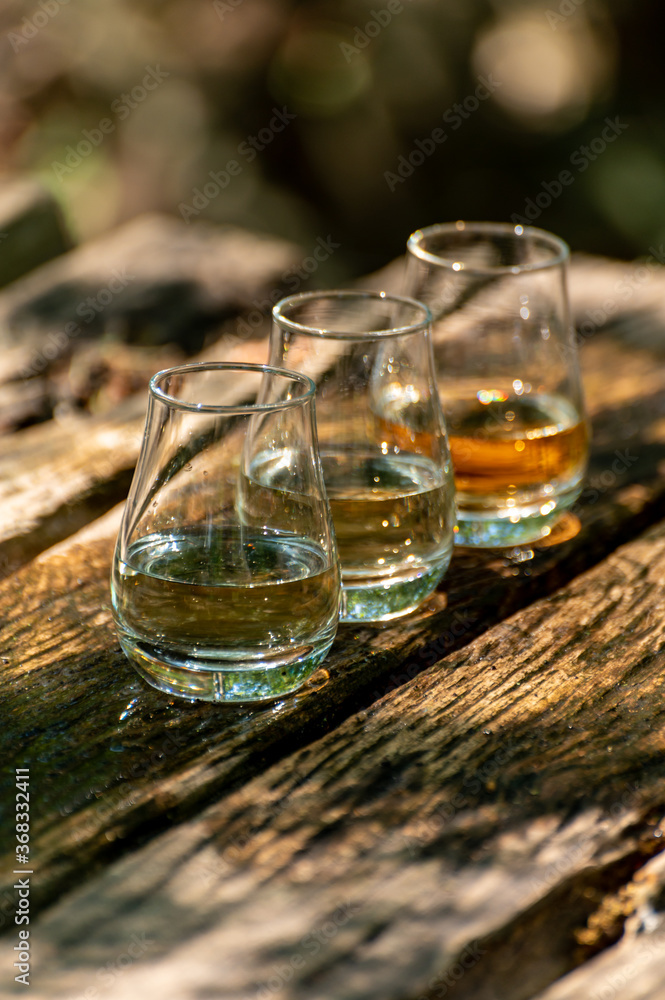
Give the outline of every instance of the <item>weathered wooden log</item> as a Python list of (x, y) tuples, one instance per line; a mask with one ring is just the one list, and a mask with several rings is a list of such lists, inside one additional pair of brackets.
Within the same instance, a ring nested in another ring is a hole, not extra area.
[[(12, 766), (30, 765), (35, 792), (31, 846), (37, 867), (31, 894), (35, 950), (34, 996), (84, 996), (106, 964), (116, 1000), (149, 989), (182, 1000), (198, 995), (438, 998), (444, 988), (460, 997), (517, 1000), (582, 974), (596, 952), (625, 966), (627, 956), (615, 942), (638, 910), (647, 881), (651, 924), (657, 919), (662, 880), (654, 855), (660, 851), (664, 802), (662, 584), (665, 577), (665, 525), (636, 540), (635, 534), (665, 514), (665, 382), (656, 333), (662, 322), (655, 310), (626, 345), (623, 323), (583, 339), (582, 355), (594, 436), (591, 474), (577, 511), (582, 529), (558, 545), (511, 553), (457, 552), (444, 585), (419, 614), (385, 628), (343, 626), (326, 665), (303, 691), (275, 705), (235, 708), (172, 701), (141, 683), (119, 650), (111, 624), (107, 579), (120, 509), (73, 533), (124, 495), (140, 436), (144, 394), (128, 399), (114, 418), (32, 428), (4, 439), (0, 470), (8, 532), (1, 553), (17, 571), (0, 584), (0, 632), (6, 723), (0, 742)], [(265, 342), (233, 340), (235, 359), (264, 360)], [(11, 876), (0, 891), (0, 924), (9, 929), (13, 899)], [(143, 933), (150, 944), (137, 955), (126, 951)], [(78, 466), (72, 454), (77, 440), (87, 440)], [(62, 469), (61, 484), (53, 491), (53, 472)]]
[[(36, 997), (83, 993), (98, 968), (136, 939), (150, 943), (113, 986), (117, 1000), (138, 995), (149, 980), (166, 997), (192, 998), (208, 989), (220, 996), (437, 997), (447, 982), (459, 998), (528, 998), (618, 939), (640, 899), (640, 870), (665, 847), (665, 733), (662, 726), (665, 626), (661, 612), (665, 562), (665, 525), (661, 524), (546, 600), (536, 602), (340, 724), (332, 732), (250, 778), (247, 756), (219, 802), (79, 888), (76, 868), (88, 862), (82, 838), (72, 838), (71, 894), (38, 921), (31, 938), (44, 958), (32, 982)], [(175, 819), (175, 791), (207, 780), (210, 797), (220, 797), (212, 779), (222, 736), (199, 716), (183, 755), (191, 754), (189, 768), (162, 778), (153, 791), (153, 808)], [(297, 704), (244, 716), (244, 740), (273, 762), (275, 746), (269, 731), (286, 725)], [(121, 758), (155, 720), (142, 697), (126, 710)], [(182, 739), (193, 715), (176, 705), (171, 730)], [(309, 718), (337, 678), (333, 660), (330, 682), (300, 713)], [(107, 844), (130, 834), (125, 820), (107, 827)], [(650, 881), (652, 900), (662, 897), (662, 864)], [(78, 713), (82, 727), (91, 704), (82, 684)], [(100, 756), (90, 727), (86, 743), (93, 760)], [(128, 764), (118, 764), (129, 796), (131, 781)], [(88, 644), (85, 654), (89, 675), (97, 658)], [(88, 763), (78, 761), (79, 778)]]
[(42, 380), (33, 380), (28, 386), (15, 382), (0, 384), (0, 435), (20, 427), (33, 424), (49, 418), (52, 412), (52, 400), (46, 383)]
[[(619, 379), (615, 384), (621, 405), (605, 410), (597, 407), (612, 400), (610, 390), (590, 399), (596, 427), (593, 472), (579, 509), (583, 527), (578, 535), (561, 544), (519, 553), (519, 563), (506, 554), (458, 552), (440, 593), (419, 616), (388, 629), (344, 629), (325, 670), (336, 678), (300, 711), (298, 697), (289, 709), (290, 725), (280, 720), (281, 738), (291, 740), (293, 731), (318, 735), (321, 729), (399, 685), (441, 655), (480, 634), (491, 624), (565, 582), (662, 514), (665, 485), (662, 465), (665, 449), (660, 408), (665, 397), (665, 375), (660, 370), (661, 390), (656, 396), (626, 401), (627, 386)], [(76, 743), (79, 715), (67, 709), (83, 651), (97, 665), (93, 674), (85, 667), (86, 684), (98, 677), (94, 766), (88, 780), (62, 792), (73, 815), (64, 824), (72, 833), (66, 834), (56, 816), (47, 818), (55, 836), (51, 847), (42, 844), (45, 898), (51, 898), (61, 878), (69, 877), (71, 858), (55, 862), (48, 886), (46, 857), (55, 856), (70, 835), (78, 842), (78, 856), (91, 866), (109, 850), (107, 821), (120, 822), (126, 832), (160, 825), (160, 812), (153, 797), (163, 765), (144, 768), (144, 740), (122, 757), (129, 767), (139, 767), (141, 794), (134, 787), (128, 798), (113, 799), (113, 810), (101, 821), (84, 797), (94, 788), (117, 783), (116, 759), (105, 756), (98, 740), (124, 745), (116, 730), (118, 717), (135, 696), (153, 707), (158, 728), (146, 730), (156, 742), (168, 716), (157, 709), (164, 701), (138, 683), (118, 652), (108, 613), (108, 572), (117, 519), (95, 525), (96, 541), (82, 545), (76, 537), (25, 568), (18, 592), (14, 576), (6, 581), (0, 607), (11, 626), (3, 633), (10, 660), (24, 665), (16, 683), (25, 671), (49, 686), (38, 706), (42, 724), (65, 726)], [(77, 477), (66, 472), (68, 448), (61, 456), (50, 444), (51, 474), (30, 482), (14, 499), (14, 521), (32, 496), (43, 520), (31, 530), (25, 520), (11, 544), (43, 544), (45, 531), (59, 529), (58, 511), (70, 510), (83, 521), (90, 516), (80, 482), (114, 483), (102, 465), (110, 461), (128, 477), (141, 432), (142, 417), (129, 423), (88, 425), (77, 458)], [(243, 736), (237, 744), (234, 726), (229, 725), (216, 768), (206, 759), (205, 779), (189, 777), (169, 800), (178, 814), (189, 815), (209, 792), (208, 781), (217, 789), (262, 763), (262, 755), (250, 765)], [(44, 659), (33, 637), (50, 586), (54, 634)], [(218, 719), (219, 709), (199, 706), (186, 709), (188, 726)], [(67, 500), (51, 486), (60, 461), (65, 472), (59, 479), (72, 490)], [(605, 354), (599, 344), (588, 345), (598, 366), (609, 356), (614, 364), (619, 346)], [(93, 635), (88, 624), (90, 608), (106, 608)], [(167, 770), (182, 767), (180, 751), (167, 755)], [(251, 709), (237, 716), (242, 731), (258, 710)], [(64, 688), (57, 682), (65, 664), (71, 667)], [(34, 625), (27, 626), (26, 607), (34, 607)], [(630, 425), (627, 414), (636, 421), (629, 438), (620, 437)], [(111, 717), (105, 702), (110, 691), (115, 692)], [(19, 726), (26, 726), (25, 707), (16, 716)], [(261, 722), (252, 724), (265, 744)], [(646, 357), (644, 375), (653, 367), (650, 357)], [(26, 431), (8, 440), (30, 438)], [(60, 650), (56, 660), (50, 652), (54, 645)], [(12, 514), (11, 495), (4, 509)], [(7, 558), (14, 554), (7, 539)], [(104, 660), (112, 648), (112, 661)]]
[(169, 217), (145, 216), (78, 248), (16, 282), (0, 296), (0, 348), (19, 344), (31, 351), (22, 377), (37, 377), (69, 354), (81, 340), (110, 334), (121, 340), (146, 344), (177, 343), (190, 354), (200, 350), (209, 331), (222, 320), (259, 307), (268, 293), (279, 287), (286, 270), (299, 258), (298, 248), (283, 241), (201, 222), (190, 226)]
[[(92, 510), (101, 514), (126, 495), (128, 473), (136, 459), (145, 400), (141, 394), (134, 403), (129, 403), (108, 423), (72, 423), (28, 429), (0, 444), (0, 574), (10, 572), (42, 549), (77, 530), (89, 521)], [(630, 506), (651, 508), (658, 505), (663, 436), (660, 429), (665, 383), (665, 370), (653, 350), (622, 343), (625, 326), (614, 325), (611, 334), (599, 332), (582, 342), (581, 353), (589, 413), (594, 423), (594, 448), (590, 482), (581, 502), (588, 507), (607, 494), (610, 481), (615, 493), (620, 483), (629, 491), (619, 495)], [(208, 360), (267, 361), (267, 347), (264, 339), (238, 337), (234, 332), (236, 324), (232, 321), (225, 335), (197, 357)], [(23, 459), (28, 463), (29, 475), (17, 474)], [(653, 327), (658, 328), (659, 318), (649, 313)], [(77, 459), (78, 444), (85, 438), (90, 446), (83, 445)], [(387, 279), (394, 280), (395, 268), (390, 266)], [(58, 488), (51, 489), (57, 475)]]
[[(126, 497), (140, 447), (148, 395), (144, 391), (131, 396), (116, 408), (112, 417), (96, 418), (74, 412), (61, 419), (32, 427), (0, 440), (0, 580), (45, 549), (74, 533)], [(227, 360), (265, 362), (265, 344), (250, 342), (238, 344), (223, 353)], [(150, 373), (144, 371), (146, 384)], [(209, 352), (198, 357), (203, 360)]]
[(539, 995), (535, 1000), (578, 1000), (582, 997), (588, 997), (592, 1000), (650, 1000), (662, 996), (665, 979), (665, 858), (661, 853), (638, 871), (630, 884), (608, 901), (608, 907), (630, 912), (623, 929), (624, 933), (617, 944), (600, 953)]
[(7, 285), (48, 261), (70, 249), (73, 242), (67, 230), (59, 207), (53, 195), (38, 182), (26, 179), (13, 179), (0, 183), (0, 287)]
[(110, 508), (128, 490), (140, 443), (144, 418), (145, 400), (133, 400), (117, 421), (96, 421), (90, 418), (73, 416), (59, 423), (52, 422), (25, 430), (3, 440), (0, 452), (0, 503), (3, 511), (0, 532), (0, 576), (5, 576), (46, 548), (71, 534)]

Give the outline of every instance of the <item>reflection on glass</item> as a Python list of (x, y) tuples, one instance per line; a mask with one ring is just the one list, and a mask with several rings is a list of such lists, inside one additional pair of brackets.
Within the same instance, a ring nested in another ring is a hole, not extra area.
[(388, 620), (412, 610), (434, 590), (446, 571), (451, 555), (454, 524), (454, 484), (443, 420), (433, 375), (428, 309), (418, 302), (384, 294), (339, 291), (307, 293), (286, 298), (275, 306), (271, 345), (271, 364), (283, 364), (310, 375), (317, 383), (317, 409), (321, 460), (339, 548), (343, 582), (342, 619), (349, 621)]
[[(150, 402), (143, 446), (117, 542), (112, 575), (113, 613), (123, 650), (145, 679), (160, 689), (186, 697), (220, 701), (242, 701), (276, 697), (299, 687), (323, 660), (333, 640), (338, 622), (340, 582), (336, 548), (317, 453), (313, 384), (303, 376), (262, 366), (210, 364), (184, 366), (157, 374), (150, 382)], [(261, 394), (261, 404), (219, 405), (233, 390), (243, 399)], [(266, 473), (269, 466), (279, 469), (279, 478)]]
[(547, 536), (561, 513), (571, 506), (579, 494), (587, 460), (588, 442), (575, 340), (570, 323), (566, 287), (567, 247), (561, 240), (539, 230), (499, 224), (460, 223), (428, 227), (413, 234), (408, 241), (407, 289), (430, 306), (434, 319), (434, 337), (439, 389), (448, 426), (457, 493), (459, 544), (489, 546), (515, 545)]

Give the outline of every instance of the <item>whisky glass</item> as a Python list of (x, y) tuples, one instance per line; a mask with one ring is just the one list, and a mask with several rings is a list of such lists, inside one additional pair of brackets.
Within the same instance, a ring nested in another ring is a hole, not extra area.
[(111, 585), (114, 620), (122, 649), (144, 679), (160, 690), (187, 698), (221, 702), (253, 701), (278, 697), (298, 688), (313, 673), (332, 645), (338, 622), (340, 590), (338, 557), (317, 449), (314, 384), (304, 375), (260, 365), (211, 363), (185, 365), (158, 373), (150, 381), (147, 419), (141, 452), (122, 520), (113, 561)]
[(439, 390), (448, 428), (457, 492), (458, 544), (492, 547), (516, 546), (543, 539), (579, 495), (587, 461), (588, 439), (574, 332), (570, 322), (566, 277), (569, 249), (561, 239), (538, 229), (519, 225), (459, 222), (432, 226), (414, 232), (407, 242), (406, 291), (428, 304), (433, 314), (433, 338)]
[(316, 382), (319, 448), (339, 551), (342, 574), (342, 621), (387, 621), (414, 610), (435, 589), (447, 569), (452, 553), (454, 521), (454, 485), (444, 423), (435, 383), (430, 338), (430, 313), (426, 306), (407, 298), (372, 292), (332, 291), (299, 294), (282, 299), (273, 309), (270, 361), (306, 373)]

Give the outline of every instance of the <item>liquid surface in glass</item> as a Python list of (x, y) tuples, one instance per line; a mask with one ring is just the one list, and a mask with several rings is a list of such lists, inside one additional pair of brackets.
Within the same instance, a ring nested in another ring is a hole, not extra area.
[(321, 459), (338, 545), (343, 582), (342, 616), (352, 620), (360, 618), (387, 620), (414, 609), (435, 589), (449, 565), (453, 542), (454, 508), (451, 488), (444, 483), (443, 470), (428, 458), (406, 452), (385, 455), (328, 450), (324, 448)]
[(449, 547), (451, 527), (448, 493), (441, 480), (441, 473), (430, 460), (417, 455), (368, 456), (363, 454), (324, 451), (322, 455), (324, 478), (331, 508), (344, 580), (369, 574), (383, 576), (427, 564), (431, 559), (440, 557)]
[(228, 658), (240, 650), (248, 657), (263, 655), (268, 647), (274, 654), (285, 648), (310, 644), (317, 634), (335, 624), (337, 614), (338, 586), (336, 566), (330, 567), (323, 549), (311, 540), (287, 532), (247, 529), (236, 526), (222, 529), (192, 528), (181, 532), (146, 536), (130, 547), (125, 561), (120, 561), (114, 579), (114, 609), (122, 631), (146, 644), (186, 651), (199, 657)]
[[(444, 471), (428, 458), (410, 453), (384, 455), (377, 451), (365, 452), (350, 448), (333, 449), (323, 446), (321, 453), (322, 468), (336, 535), (343, 583), (342, 620), (382, 620), (396, 616), (416, 607), (437, 585), (449, 564), (453, 541), (454, 507), (450, 488), (444, 485)], [(249, 516), (261, 516), (264, 499), (280, 488), (285, 489), (287, 481), (279, 456), (273, 455), (253, 463), (250, 483), (246, 489), (245, 508)]]
[(457, 494), (458, 544), (508, 546), (528, 543), (550, 534), (553, 525), (574, 502), (580, 492), (588, 451), (588, 428), (579, 413), (569, 401), (556, 395), (511, 396), (498, 390), (481, 390), (474, 396), (444, 398)]
[(455, 475), (458, 503), (462, 507), (493, 498), (498, 502), (506, 502), (523, 493), (549, 495), (548, 487), (565, 486), (578, 480), (583, 470), (587, 452), (588, 436), (586, 425), (569, 402), (556, 396), (517, 397), (509, 399), (487, 399), (488, 390), (485, 403), (477, 398), (463, 400), (453, 399), (447, 402), (449, 440)]

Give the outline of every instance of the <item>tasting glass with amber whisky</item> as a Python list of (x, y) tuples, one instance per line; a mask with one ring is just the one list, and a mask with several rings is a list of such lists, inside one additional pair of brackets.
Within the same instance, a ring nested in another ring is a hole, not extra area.
[(122, 649), (144, 679), (163, 691), (187, 698), (222, 702), (251, 701), (278, 697), (301, 686), (324, 658), (336, 633), (340, 596), (340, 577), (336, 545), (318, 456), (313, 382), (304, 375), (259, 365), (211, 363), (185, 365), (156, 374), (150, 381), (149, 406), (142, 448), (119, 532), (113, 563), (111, 587), (114, 619)]
[(454, 484), (442, 413), (435, 383), (430, 336), (430, 313), (426, 306), (409, 299), (377, 292), (331, 291), (298, 294), (279, 301), (273, 310), (270, 362), (306, 373), (316, 382), (317, 416), (320, 456), (338, 544), (342, 576), (342, 621), (386, 621), (414, 610), (436, 587), (448, 567), (453, 547), (454, 511)]
[(457, 494), (458, 544), (494, 547), (513, 546), (533, 542), (550, 534), (554, 525), (579, 495), (587, 461), (588, 439), (575, 338), (570, 319), (566, 279), (569, 252), (565, 243), (555, 236), (535, 228), (503, 224), (461, 222), (431, 226), (414, 232), (407, 241), (407, 292), (429, 305), (433, 315), (433, 339), (439, 390), (448, 427)]

